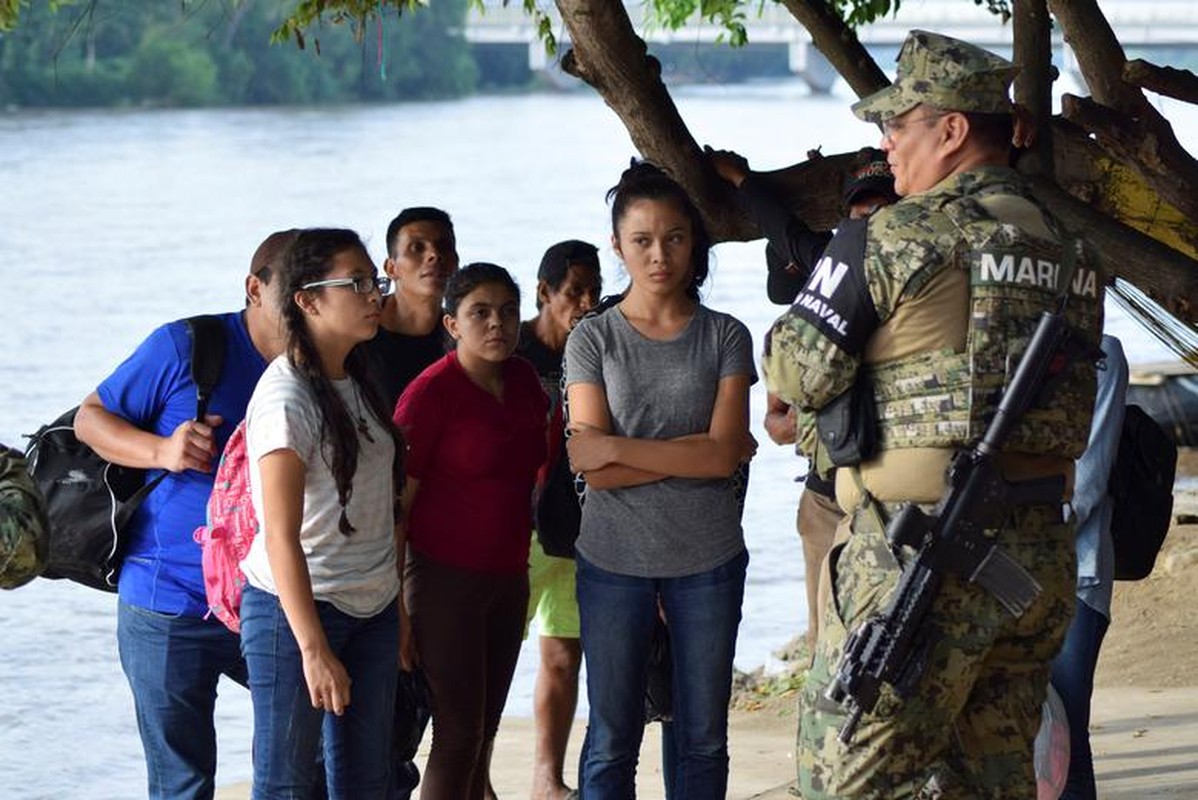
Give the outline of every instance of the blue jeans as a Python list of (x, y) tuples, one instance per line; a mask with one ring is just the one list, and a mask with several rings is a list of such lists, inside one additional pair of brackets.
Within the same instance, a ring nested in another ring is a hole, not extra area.
[(242, 648), (247, 663), (254, 714), (254, 763), (253, 800), (307, 800), (320, 794), (318, 756), (322, 738), (329, 799), (383, 798), (387, 792), (398, 663), (399, 636), (397, 604), (389, 603), (381, 613), (369, 618), (356, 618), (339, 611), (330, 603), (317, 601), (317, 611), (328, 642), (352, 680), (351, 701), (341, 717), (312, 707), (303, 669), (302, 657), (277, 596), (247, 585), (241, 604)]
[(656, 579), (625, 576), (600, 569), (579, 556), (577, 560), (577, 586), (590, 713), (581, 778), (581, 794), (587, 800), (621, 800), (635, 797), (635, 772), (643, 733), (647, 663), (652, 629), (660, 595), (670, 633), (672, 656), (674, 757), (677, 761), (670, 796), (695, 800), (725, 797), (728, 773), (727, 722), (737, 629), (740, 621), (748, 554), (744, 552), (708, 572), (681, 577)]
[(1052, 664), (1051, 681), (1063, 703), (1069, 723), (1070, 733), (1070, 758), (1068, 779), (1060, 800), (1096, 800), (1096, 788), (1089, 734), (1090, 709), (1094, 675), (1100, 648), (1110, 620), (1078, 599), (1075, 615), (1068, 630), (1062, 649)]
[(133, 695), (138, 726), (145, 756), (150, 800), (209, 800), (213, 797), (216, 765), (216, 738), (213, 717), (219, 677), (224, 674), (245, 686), (247, 675), (237, 636), (216, 619), (164, 614), (120, 601), (118, 608), (117, 638), (121, 663)]

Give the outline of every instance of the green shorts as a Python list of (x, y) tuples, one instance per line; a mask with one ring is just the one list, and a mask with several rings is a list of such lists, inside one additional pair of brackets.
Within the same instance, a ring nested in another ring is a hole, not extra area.
[(580, 639), (580, 624), (575, 585), (575, 563), (574, 559), (549, 556), (544, 553), (534, 532), (531, 543), (529, 575), (530, 597), (526, 620), (525, 638), (528, 634), (528, 623), (536, 617), (539, 636)]

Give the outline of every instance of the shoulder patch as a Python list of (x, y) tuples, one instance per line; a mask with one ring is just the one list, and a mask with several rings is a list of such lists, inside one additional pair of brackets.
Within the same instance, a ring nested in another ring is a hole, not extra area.
[(792, 307), (792, 313), (808, 322), (847, 354), (858, 355), (863, 351), (866, 340), (877, 327), (878, 318), (868, 286), (864, 267), (866, 242), (867, 220), (844, 221), (816, 265)]

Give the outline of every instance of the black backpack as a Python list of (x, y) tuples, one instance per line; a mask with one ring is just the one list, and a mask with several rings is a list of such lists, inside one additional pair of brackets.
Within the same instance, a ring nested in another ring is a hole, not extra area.
[[(165, 471), (147, 484), (145, 470), (121, 466), (107, 461), (75, 437), (73, 425), (78, 405), (32, 435), (25, 454), (29, 473), (45, 497), (50, 527), (48, 561), (42, 577), (72, 580), (87, 586), (111, 592), (116, 590), (125, 541), (124, 530), (137, 508), (167, 475)], [(223, 366), (226, 338), (219, 317), (199, 316), (185, 320), (191, 337), (191, 376), (197, 391), (196, 419), (202, 419)]]
[(1111, 528), (1115, 557), (1115, 580), (1141, 580), (1151, 573), (1172, 519), (1173, 491), (1178, 453), (1176, 444), (1161, 426), (1139, 406), (1133, 404), (1126, 407), (1117, 454), (1110, 478), (1109, 487), (1113, 508)]

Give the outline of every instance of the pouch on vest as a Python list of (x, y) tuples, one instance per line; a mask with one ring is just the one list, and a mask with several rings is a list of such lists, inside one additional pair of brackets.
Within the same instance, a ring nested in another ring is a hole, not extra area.
[(817, 412), (816, 423), (821, 446), (832, 464), (838, 467), (857, 465), (873, 456), (877, 443), (877, 416), (872, 381), (864, 370), (859, 373), (852, 386)]

